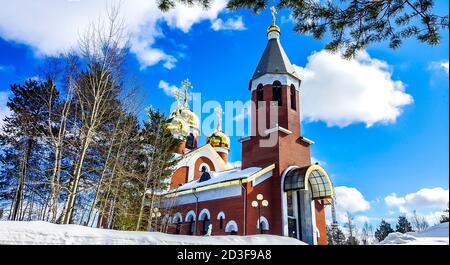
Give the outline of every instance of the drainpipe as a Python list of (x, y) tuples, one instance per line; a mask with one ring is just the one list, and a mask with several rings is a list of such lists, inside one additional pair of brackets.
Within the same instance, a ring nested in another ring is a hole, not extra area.
[(194, 235), (197, 235), (197, 231), (198, 219), (199, 218), (198, 215), (198, 196), (195, 194), (196, 190), (194, 187), (192, 195), (193, 194), (196, 198), (196, 203), (195, 212), (196, 218), (195, 222)]
[(240, 181), (241, 182), (241, 186), (244, 191), (244, 197), (243, 195), (244, 201), (244, 219), (243, 234), (245, 237), (246, 233), (247, 220), (246, 215), (247, 199), (247, 190), (242, 182), (242, 178)]

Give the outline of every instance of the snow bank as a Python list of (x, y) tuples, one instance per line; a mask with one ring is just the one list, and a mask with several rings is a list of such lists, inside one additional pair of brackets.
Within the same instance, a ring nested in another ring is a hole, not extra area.
[(382, 241), (378, 244), (387, 245), (403, 244), (410, 245), (449, 245), (449, 222), (445, 223), (442, 223), (429, 228), (421, 232), (409, 232), (404, 234), (397, 232), (391, 233)]
[(156, 232), (141, 232), (123, 231), (100, 229), (77, 225), (58, 225), (40, 221), (26, 222), (0, 221), (0, 244), (37, 244), (42, 245), (53, 244), (72, 245), (114, 245), (269, 245), (307, 245), (303, 242), (292, 238), (270, 235), (236, 236), (198, 236), (174, 235)]

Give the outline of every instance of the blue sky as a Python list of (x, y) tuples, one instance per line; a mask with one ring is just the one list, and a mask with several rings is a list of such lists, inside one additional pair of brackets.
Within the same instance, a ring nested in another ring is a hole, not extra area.
[[(448, 32), (444, 32), (441, 46), (431, 47), (409, 39), (397, 50), (388, 49), (386, 43), (375, 44), (359, 57), (350, 62), (342, 61), (338, 55), (328, 55), (322, 51), (327, 39), (318, 41), (309, 36), (294, 34), (288, 9), (278, 13), (278, 22), (282, 31), (281, 42), (292, 63), (297, 65), (303, 79), (301, 104), (305, 104), (302, 133), (316, 142), (312, 148), (313, 157), (320, 161), (331, 175), (340, 197), (339, 212), (352, 211), (358, 221), (368, 220), (376, 224), (381, 217), (393, 222), (400, 211), (410, 213), (415, 208), (432, 222), (448, 202), (449, 142)], [(209, 12), (181, 7), (167, 14), (160, 14), (149, 1), (136, 0), (125, 3), (125, 21), (129, 23), (132, 47), (127, 66), (138, 82), (145, 105), (152, 105), (168, 113), (174, 99), (161, 88), (161, 80), (170, 86), (178, 86), (183, 79), (189, 78), (194, 86), (193, 92), (201, 92), (202, 100), (232, 101), (249, 99), (248, 84), (266, 44), (266, 29), (271, 19), (268, 11), (255, 15), (246, 10), (230, 13), (224, 9), (224, 0), (218, 0)], [(61, 1), (56, 4), (52, 1), (40, 0), (36, 7), (33, 1), (25, 0), (6, 4), (0, 13), (0, 115), (7, 115), (5, 104), (10, 84), (36, 76), (38, 68), (47, 55), (54, 55), (75, 45), (78, 34), (89, 21), (102, 14), (104, 1)], [(241, 161), (241, 148), (236, 137), (232, 137), (230, 161)], [(448, 10), (448, 1), (437, 1), (437, 10)], [(13, 11), (22, 6), (25, 13), (12, 18)], [(354, 91), (367, 91), (368, 95), (360, 95)], [(50, 9), (46, 16), (43, 7)], [(33, 13), (33, 20), (26, 15)], [(327, 97), (318, 97), (324, 92)]]

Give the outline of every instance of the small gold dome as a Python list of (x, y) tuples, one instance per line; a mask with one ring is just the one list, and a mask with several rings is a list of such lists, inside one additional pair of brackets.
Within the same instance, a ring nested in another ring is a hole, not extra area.
[(273, 31), (278, 31), (276, 32), (281, 33), (280, 28), (276, 25), (272, 25), (268, 27), (267, 32), (268, 33), (272, 32)]
[(172, 134), (178, 137), (186, 137), (189, 133), (189, 129), (188, 125), (184, 119), (183, 119), (178, 111), (176, 111), (169, 116), (170, 120), (168, 124), (166, 126), (167, 129), (171, 131)]
[(180, 112), (180, 115), (181, 117), (187, 124), (189, 126), (196, 129), (199, 129), (200, 125), (199, 119), (197, 115), (193, 112), (187, 108), (183, 108)]
[(214, 131), (207, 139), (207, 144), (209, 144), (213, 147), (217, 147), (224, 148), (228, 150), (229, 150), (230, 146), (230, 140), (228, 136), (222, 132), (220, 131)]

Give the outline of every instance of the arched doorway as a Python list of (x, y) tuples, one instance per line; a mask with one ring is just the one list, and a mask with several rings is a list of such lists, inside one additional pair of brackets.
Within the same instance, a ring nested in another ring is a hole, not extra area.
[(320, 201), (325, 204), (330, 204), (333, 198), (333, 187), (327, 173), (321, 166), (317, 164), (303, 167), (292, 166), (286, 169), (282, 175), (282, 213), (283, 235), (296, 238), (310, 244), (316, 243), (316, 213), (315, 202)]

